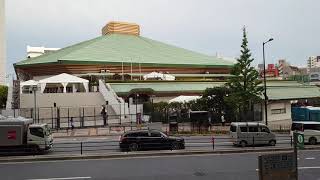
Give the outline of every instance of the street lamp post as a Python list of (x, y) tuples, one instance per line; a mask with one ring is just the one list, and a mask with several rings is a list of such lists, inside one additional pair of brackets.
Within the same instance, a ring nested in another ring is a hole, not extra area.
[(33, 85), (35, 86), (32, 86), (32, 90), (34, 94), (34, 116), (33, 114), (34, 124), (36, 121), (36, 113), (37, 115), (36, 110), (37, 107), (36, 102), (36, 92), (38, 88), (37, 85)]
[(263, 70), (264, 74), (264, 105), (265, 117), (265, 121), (266, 125), (268, 125), (267, 116), (267, 106), (268, 98), (266, 88), (266, 69), (265, 65), (266, 67), (265, 60), (265, 47), (264, 49), (266, 43), (273, 41), (273, 38), (270, 38), (268, 41), (264, 42), (263, 43), (263, 64), (264, 72)]
[(138, 123), (138, 102), (139, 94), (136, 94), (136, 103), (135, 101), (136, 105), (136, 123)]

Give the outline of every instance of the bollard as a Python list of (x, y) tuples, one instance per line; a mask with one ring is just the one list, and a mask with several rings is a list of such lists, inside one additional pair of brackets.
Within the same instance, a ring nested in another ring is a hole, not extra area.
[(81, 156), (83, 153), (83, 143), (81, 141)]
[(215, 146), (214, 148), (215, 144), (215, 140), (213, 136), (212, 137), (211, 139), (212, 143), (212, 147), (214, 151)]

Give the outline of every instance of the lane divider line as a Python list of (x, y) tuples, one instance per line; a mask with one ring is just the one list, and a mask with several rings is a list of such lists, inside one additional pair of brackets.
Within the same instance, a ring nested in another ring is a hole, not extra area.
[(91, 179), (91, 177), (66, 177), (64, 178), (51, 178), (37, 179), (25, 179), (28, 180), (69, 180), (84, 179)]
[(310, 158), (304, 158), (307, 160), (314, 160), (316, 158), (312, 157), (308, 157)]

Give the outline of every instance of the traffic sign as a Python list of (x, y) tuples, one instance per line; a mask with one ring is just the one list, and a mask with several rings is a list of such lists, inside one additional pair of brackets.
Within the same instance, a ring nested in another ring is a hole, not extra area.
[(294, 132), (294, 137), (296, 140), (296, 144), (299, 149), (304, 149), (304, 134), (299, 132)]

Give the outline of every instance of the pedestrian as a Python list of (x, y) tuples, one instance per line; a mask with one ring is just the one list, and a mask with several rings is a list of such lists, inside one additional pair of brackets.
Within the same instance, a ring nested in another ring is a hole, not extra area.
[(107, 111), (105, 105), (102, 105), (101, 114), (103, 118), (103, 123), (105, 127), (107, 124), (107, 116), (108, 118)]
[(222, 126), (224, 126), (225, 125), (225, 121), (224, 116), (222, 113), (221, 118)]
[(71, 130), (75, 129), (74, 128), (74, 123), (73, 118), (72, 116), (70, 122), (71, 126)]

